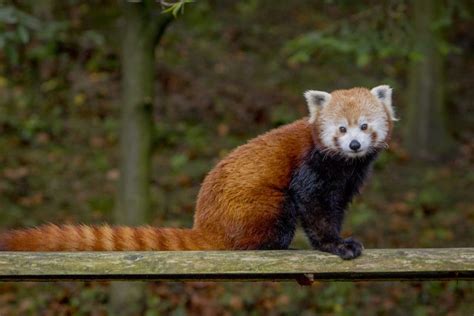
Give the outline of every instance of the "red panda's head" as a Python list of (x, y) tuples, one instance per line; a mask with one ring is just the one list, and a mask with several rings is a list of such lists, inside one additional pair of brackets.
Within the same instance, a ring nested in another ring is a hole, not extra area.
[(347, 157), (361, 157), (368, 153), (387, 146), (386, 142), (390, 136), (392, 121), (396, 120), (391, 100), (392, 90), (388, 85), (382, 85), (369, 90), (365, 88), (356, 88), (345, 90), (336, 90), (330, 94), (326, 92), (311, 90), (305, 92), (310, 114), (309, 122), (313, 125), (320, 145), (329, 152), (341, 154)]

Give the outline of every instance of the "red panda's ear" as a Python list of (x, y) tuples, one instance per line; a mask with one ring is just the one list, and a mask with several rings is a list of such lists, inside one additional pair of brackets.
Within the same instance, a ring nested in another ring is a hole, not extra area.
[(371, 93), (385, 106), (389, 114), (392, 121), (396, 121), (399, 120), (395, 117), (395, 113), (392, 104), (392, 88), (391, 88), (387, 85), (381, 85), (371, 89)]
[(330, 94), (326, 92), (313, 90), (309, 90), (304, 93), (307, 103), (310, 115), (309, 122), (311, 123), (315, 122), (317, 115), (317, 113), (318, 109), (323, 107), (329, 103), (331, 99), (331, 94)]

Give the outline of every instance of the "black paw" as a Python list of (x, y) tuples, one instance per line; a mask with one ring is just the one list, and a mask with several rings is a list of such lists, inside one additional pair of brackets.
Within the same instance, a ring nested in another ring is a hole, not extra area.
[(360, 242), (356, 240), (351, 237), (345, 239), (339, 244), (336, 247), (337, 250), (335, 254), (339, 255), (342, 259), (346, 260), (353, 259), (360, 256), (361, 255), (364, 248), (361, 242)]
[(326, 244), (321, 250), (337, 255), (343, 259), (348, 260), (353, 259), (361, 255), (364, 248), (362, 244), (358, 241), (350, 237), (345, 239), (341, 239), (336, 242), (330, 244)]

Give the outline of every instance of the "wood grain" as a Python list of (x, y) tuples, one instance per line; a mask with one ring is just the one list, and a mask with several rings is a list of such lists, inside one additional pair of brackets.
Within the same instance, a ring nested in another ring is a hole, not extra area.
[(63, 280), (220, 280), (247, 280), (254, 281), (273, 280), (277, 281), (296, 280), (304, 285), (314, 280), (343, 280), (347, 281), (364, 280), (409, 280), (474, 279), (474, 248), (448, 248), (444, 249), (367, 249), (359, 259), (345, 261), (333, 255), (316, 251), (304, 250), (270, 251), (167, 251), (143, 252), (0, 252), (0, 281), (21, 281), (34, 280), (38, 281)]

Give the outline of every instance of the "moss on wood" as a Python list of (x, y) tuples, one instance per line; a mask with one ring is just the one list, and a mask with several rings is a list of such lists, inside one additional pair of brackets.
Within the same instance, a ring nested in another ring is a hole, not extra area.
[(297, 280), (303, 283), (307, 280), (378, 280), (394, 279), (398, 280), (413, 279), (474, 279), (474, 248), (449, 248), (447, 249), (378, 249), (366, 250), (362, 256), (356, 260), (344, 261), (336, 256), (316, 251), (201, 251), (117, 252), (78, 252), (72, 253), (62, 252), (52, 253), (8, 252), (0, 253), (0, 280), (50, 280), (54, 279), (75, 280), (106, 279), (130, 280)]

